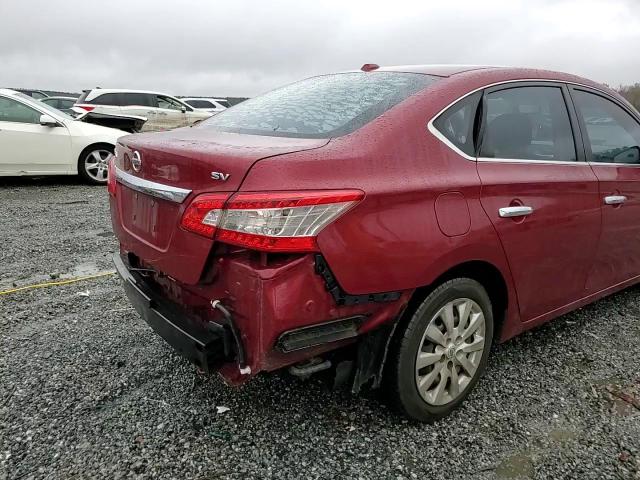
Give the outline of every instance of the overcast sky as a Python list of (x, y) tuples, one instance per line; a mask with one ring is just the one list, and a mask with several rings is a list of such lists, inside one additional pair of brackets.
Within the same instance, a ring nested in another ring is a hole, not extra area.
[(350, 1), (267, 1), (115, 0), (105, 1), (81, 0), (39, 1), (29, 0), (0, 0), (0, 86), (76, 91), (97, 86), (157, 90), (178, 95), (252, 96), (286, 83), (315, 74), (359, 68), (364, 62), (383, 65), (441, 63), (510, 65), (549, 68), (582, 75), (612, 85), (640, 82), (640, 0), (548, 0)]

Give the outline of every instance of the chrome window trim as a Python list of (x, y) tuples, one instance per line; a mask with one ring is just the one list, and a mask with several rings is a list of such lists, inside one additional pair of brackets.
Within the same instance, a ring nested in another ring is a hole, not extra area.
[(431, 118), (427, 125), (429, 132), (453, 151), (467, 160), (472, 161), (502, 161), (522, 163), (527, 163), (568, 164), (588, 164), (588, 162), (582, 162), (578, 161), (572, 162), (527, 160), (499, 159), (478, 158), (470, 156), (462, 151), (446, 138), (434, 125), (434, 121), (447, 110), (452, 106), (469, 96), (479, 91), (501, 85), (506, 85), (514, 83), (542, 82), (555, 83), (559, 87), (563, 85), (574, 85), (595, 90), (605, 95), (610, 96), (610, 94), (604, 90), (588, 85), (575, 82), (565, 81), (554, 79), (542, 79), (527, 79), (507, 80), (493, 83), (475, 89), (459, 97), (450, 103)]
[(187, 189), (179, 188), (139, 178), (115, 167), (115, 172), (116, 180), (122, 184), (136, 191), (176, 203), (182, 203), (192, 191)]
[(478, 157), (477, 160), (479, 162), (494, 163), (521, 163), (532, 164), (555, 165), (585, 166), (589, 166), (589, 162), (573, 161), (562, 161), (546, 160), (524, 159), (492, 158), (482, 157)]
[(636, 168), (640, 167), (640, 164), (625, 164), (621, 163), (605, 162), (595, 162), (591, 161), (593, 162), (588, 162), (590, 165), (595, 166), (600, 166), (621, 167), (625, 167)]

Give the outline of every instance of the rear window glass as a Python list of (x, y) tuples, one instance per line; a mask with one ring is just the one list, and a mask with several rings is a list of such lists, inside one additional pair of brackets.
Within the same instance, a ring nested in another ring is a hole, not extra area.
[(246, 101), (220, 113), (200, 124), (204, 128), (211, 128), (228, 132), (275, 136), (309, 138), (326, 138), (339, 136), (351, 133), (382, 114), (398, 103), (436, 81), (438, 77), (421, 74), (393, 72), (355, 72), (315, 77), (297, 82)]
[(117, 101), (119, 106), (154, 106), (153, 97), (151, 94), (135, 93), (120, 93), (119, 97)]
[(448, 109), (434, 121), (435, 127), (456, 147), (469, 156), (475, 156), (474, 131), (474, 123), (478, 105), (482, 95), (480, 91), (463, 99)]
[(211, 102), (204, 100), (186, 100), (185, 102), (191, 106), (195, 108), (215, 108), (215, 107)]
[(106, 93), (108, 94), (103, 94), (95, 98), (88, 103), (100, 105), (113, 106), (119, 106), (120, 102), (119, 95), (115, 93)]

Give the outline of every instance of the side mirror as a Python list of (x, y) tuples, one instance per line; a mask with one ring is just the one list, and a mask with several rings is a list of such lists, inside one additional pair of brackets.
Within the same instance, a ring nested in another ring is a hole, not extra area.
[(40, 116), (39, 123), (43, 126), (51, 127), (55, 127), (59, 126), (59, 122), (49, 115), (44, 114)]
[(622, 151), (613, 157), (613, 163), (628, 164), (640, 164), (640, 147), (636, 146), (633, 146)]
[(188, 108), (184, 105), (181, 105), (181, 111), (182, 113), (186, 113), (187, 109)]

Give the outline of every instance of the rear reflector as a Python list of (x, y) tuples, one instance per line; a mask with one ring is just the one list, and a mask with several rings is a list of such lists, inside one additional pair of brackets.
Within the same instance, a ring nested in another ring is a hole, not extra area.
[(116, 185), (115, 162), (115, 156), (111, 156), (108, 162), (108, 166), (107, 173), (108, 171), (107, 183), (107, 190), (110, 195), (115, 196), (116, 194)]
[(227, 200), (227, 194), (207, 194), (197, 197), (186, 210), (181, 223), (183, 228), (198, 234), (227, 243), (261, 251), (280, 252), (317, 251), (316, 236), (322, 229), (364, 197), (363, 192), (355, 190), (339, 190), (334, 191), (278, 192), (254, 193), (237, 193)]

